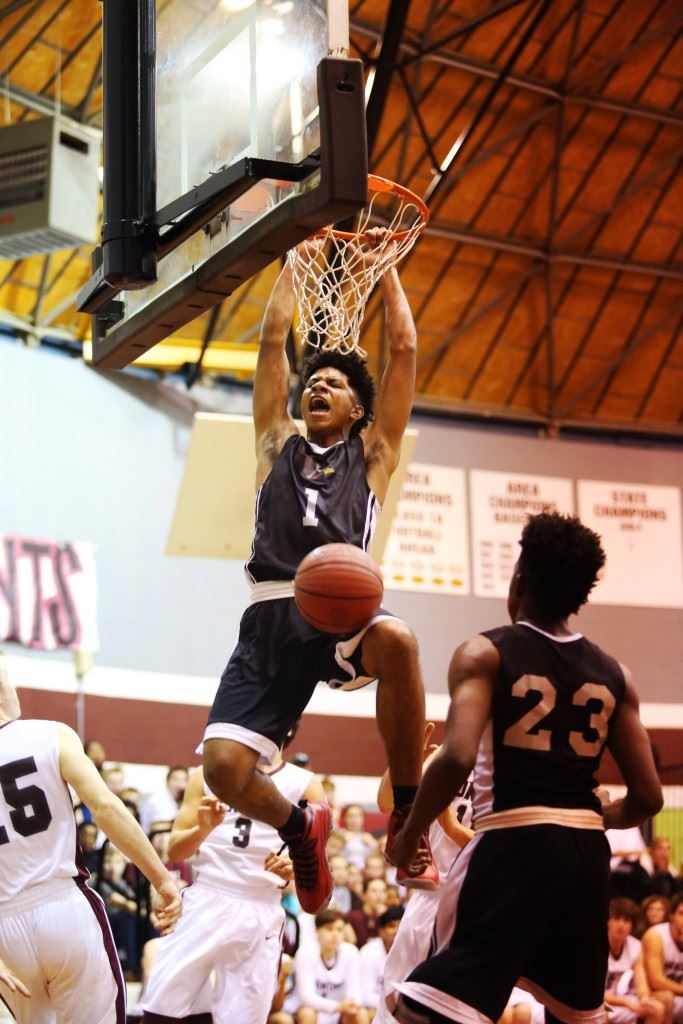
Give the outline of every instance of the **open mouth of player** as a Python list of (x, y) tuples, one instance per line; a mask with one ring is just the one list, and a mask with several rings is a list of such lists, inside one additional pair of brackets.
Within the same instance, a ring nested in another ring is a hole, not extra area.
[(312, 413), (324, 413), (329, 412), (330, 407), (326, 400), (320, 397), (313, 397), (310, 402), (309, 408)]

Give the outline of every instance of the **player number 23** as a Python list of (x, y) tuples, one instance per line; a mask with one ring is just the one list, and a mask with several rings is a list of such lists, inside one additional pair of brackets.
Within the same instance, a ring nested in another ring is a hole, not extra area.
[[(523, 698), (530, 692), (537, 693), (541, 698), (521, 718), (506, 730), (504, 740), (505, 745), (540, 751), (551, 750), (551, 729), (541, 724), (553, 710), (557, 700), (557, 690), (547, 677), (532, 675), (524, 675), (515, 682), (511, 691), (513, 696)], [(586, 682), (573, 695), (572, 702), (574, 706), (586, 707), (590, 701), (600, 706), (595, 710), (591, 709), (587, 727), (583, 731), (573, 730), (568, 733), (569, 744), (578, 756), (591, 757), (599, 754), (607, 734), (609, 720), (615, 705), (615, 697), (605, 685)], [(590, 729), (596, 738), (588, 738), (586, 734)]]

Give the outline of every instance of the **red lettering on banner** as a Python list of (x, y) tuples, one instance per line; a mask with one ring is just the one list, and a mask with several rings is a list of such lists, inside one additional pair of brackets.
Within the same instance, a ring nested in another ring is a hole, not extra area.
[[(95, 649), (95, 592), (94, 565), (89, 546), (6, 536), (0, 538), (0, 640), (19, 643), (34, 649)], [(78, 552), (86, 551), (86, 565)], [(90, 625), (84, 629), (84, 618)]]

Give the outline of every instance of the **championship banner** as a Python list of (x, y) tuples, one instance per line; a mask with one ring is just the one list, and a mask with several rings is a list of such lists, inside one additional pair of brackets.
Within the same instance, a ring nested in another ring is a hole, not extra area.
[(519, 540), (528, 516), (545, 510), (570, 514), (574, 512), (573, 487), (571, 479), (527, 474), (471, 470), (470, 475), (470, 509), (472, 528), (472, 547), (474, 592), (477, 597), (506, 598), (515, 564), (519, 555)]
[(26, 647), (41, 650), (67, 649), (94, 652), (98, 646), (94, 545), (86, 543), (63, 543), (4, 535), (0, 535), (0, 641), (20, 643)]
[(381, 565), (385, 589), (455, 595), (469, 594), (470, 589), (464, 469), (426, 464), (409, 464)]
[(578, 499), (580, 519), (601, 536), (606, 556), (606, 565), (590, 598), (591, 603), (622, 606), (675, 608), (683, 608), (683, 558), (681, 532), (681, 495), (678, 487), (658, 485), (578, 480)]

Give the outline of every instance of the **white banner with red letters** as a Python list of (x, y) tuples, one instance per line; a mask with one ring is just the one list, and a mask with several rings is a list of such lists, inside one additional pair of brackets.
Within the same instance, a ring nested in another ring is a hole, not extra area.
[(60, 542), (0, 534), (0, 642), (14, 642), (30, 648), (41, 650), (67, 649), (94, 652), (98, 648), (96, 570), (93, 544)]

